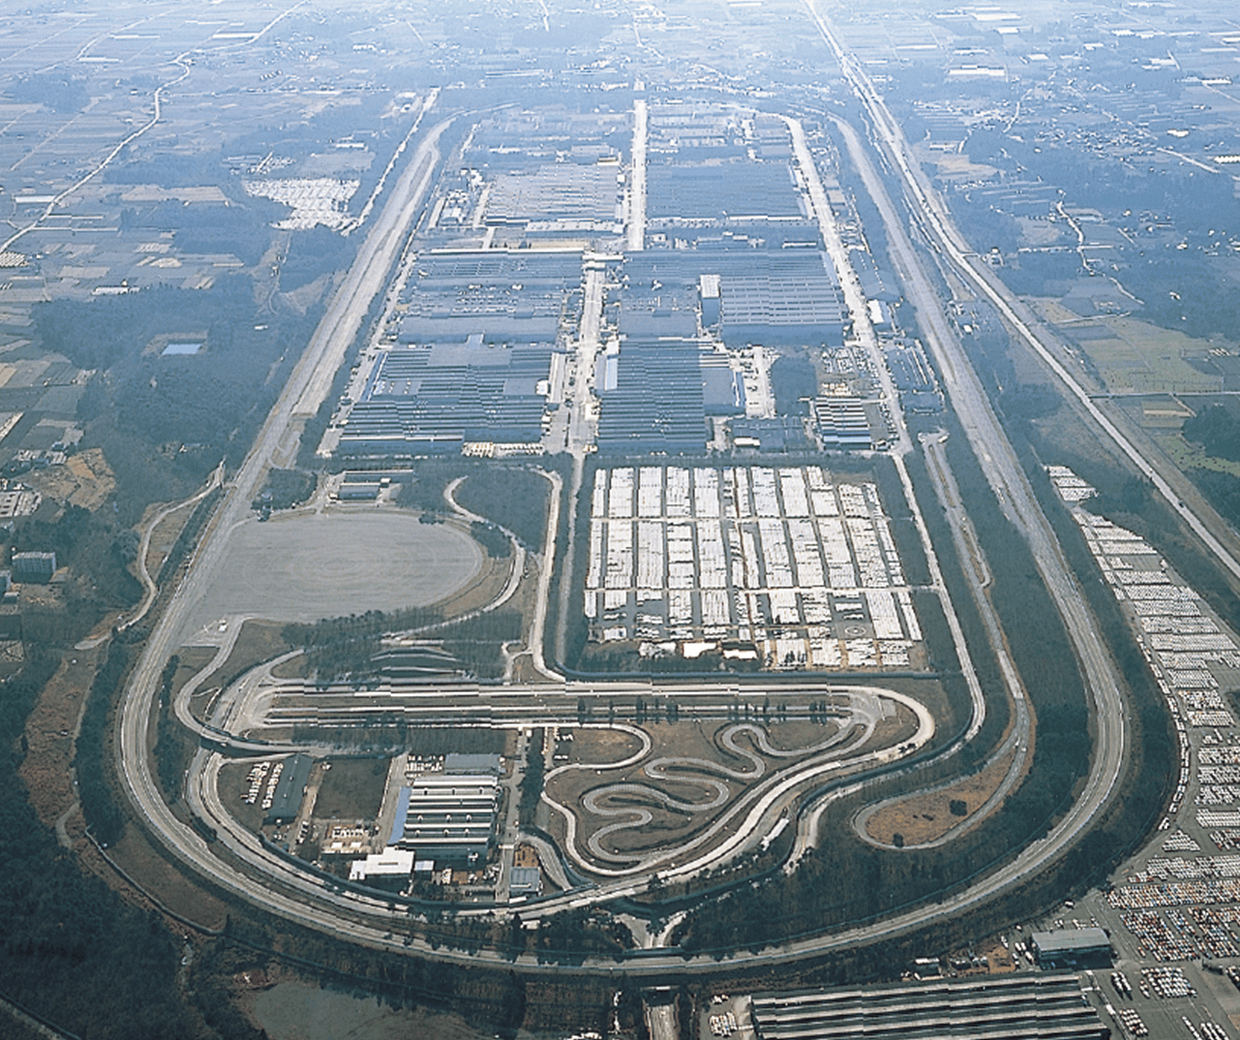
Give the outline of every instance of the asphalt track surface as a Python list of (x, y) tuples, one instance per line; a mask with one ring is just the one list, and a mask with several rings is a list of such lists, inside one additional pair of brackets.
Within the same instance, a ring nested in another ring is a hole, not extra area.
[[(408, 927), (408, 915), (382, 897), (341, 890), (271, 851), (256, 835), (240, 826), (222, 804), (218, 786), (219, 771), (228, 759), (204, 747), (194, 756), (186, 797), (193, 812), (216, 830), (218, 837), (213, 849), (186, 827), (176, 853), (229, 890), (293, 920), (373, 945), (405, 946), (384, 936), (401, 933)], [(919, 703), (899, 693), (865, 687), (805, 686), (798, 693), (849, 693), (864, 716), (884, 716), (893, 705), (882, 705), (884, 699), (901, 703), (918, 717), (918, 733), (900, 745), (833, 760), (814, 759), (774, 773), (768, 783), (744, 793), (725, 820), (716, 821), (710, 833), (680, 850), (682, 861), (660, 873), (668, 881), (690, 876), (728, 857), (769, 830), (790, 798), (806, 785), (829, 782), (841, 772), (881, 769), (907, 756), (933, 736), (933, 720)], [(513, 699), (503, 724), (527, 727), (575, 711), (578, 692), (602, 698), (615, 691), (604, 687), (580, 690), (550, 685), (525, 691), (478, 688), (476, 706), (489, 697)], [(560, 896), (521, 905), (522, 917), (531, 918), (643, 892), (649, 880), (646, 876), (635, 879), (620, 877), (586, 889), (578, 888)], [(678, 688), (678, 696), (694, 699), (695, 711), (722, 715), (731, 701), (731, 691), (715, 686)], [(468, 712), (460, 689), (452, 687), (424, 693), (451, 703), (456, 711)], [(617, 728), (637, 734), (642, 747), (618, 766), (639, 761), (651, 750), (648, 736), (623, 724)], [(490, 906), (460, 907), (458, 916), (487, 916)], [(479, 951), (474, 958), (512, 964), (500, 952)], [(435, 955), (451, 960), (469, 960), (468, 955), (440, 949)], [(544, 970), (532, 957), (517, 962), (534, 970)], [(582, 969), (611, 971), (611, 965), (589, 963)], [(329, 748), (306, 747), (312, 754), (327, 755)], [(418, 939), (411, 946), (424, 952), (432, 949)], [(682, 860), (698, 846), (706, 846), (690, 860)], [(702, 970), (715, 961), (702, 957)], [(283, 749), (271, 745), (267, 754)]]
[[(569, 764), (548, 772), (542, 799), (563, 817), (567, 831), (566, 852), (585, 872), (617, 879), (646, 876), (657, 870), (664, 881), (686, 879), (704, 868), (724, 862), (768, 832), (785, 809), (805, 786), (890, 763), (924, 748), (935, 734), (935, 722), (927, 709), (911, 697), (887, 689), (837, 686), (831, 692), (849, 696), (851, 705), (840, 710), (836, 731), (818, 744), (798, 749), (776, 749), (759, 727), (744, 723), (726, 727), (719, 738), (726, 749), (751, 763), (748, 770), (736, 770), (717, 761), (682, 756), (664, 756), (646, 763), (642, 770), (650, 780), (711, 788), (714, 796), (698, 803), (677, 799), (648, 784), (632, 782), (605, 784), (587, 793), (582, 803), (589, 814), (620, 819), (593, 832), (585, 841), (590, 857), (581, 852), (577, 835), (578, 814), (546, 794), (546, 783), (568, 772), (614, 771), (641, 760), (648, 750), (649, 738), (645, 738), (645, 750), (617, 765), (593, 763)], [(726, 783), (705, 772), (750, 784), (725, 812), (692, 840), (645, 855), (629, 855), (603, 848), (603, 838), (647, 824), (654, 816), (642, 806), (606, 804), (612, 798), (648, 798), (665, 807), (696, 815), (718, 809), (731, 801), (731, 790)], [(849, 755), (866, 745), (880, 721), (894, 714), (900, 704), (917, 720), (917, 731), (895, 746)], [(745, 732), (768, 757), (805, 757), (800, 763), (767, 774), (767, 765), (756, 753), (735, 743), (738, 735)], [(693, 859), (685, 863), (685, 855), (696, 850)], [(736, 824), (741, 812), (745, 812), (744, 824)]]
[(309, 622), (377, 609), (427, 606), (463, 589), (483, 567), (483, 554), (476, 542), (456, 526), (447, 524), (423, 525), (411, 511), (335, 508), (322, 512), (310, 511), (274, 516), (267, 523), (249, 520), (234, 527), (216, 579), (187, 617), (191, 624), (204, 626), (220, 619), (245, 614), (279, 622)]
[[(836, 268), (853, 323), (853, 333), (873, 359), (886, 401), (890, 402), (896, 435), (891, 453), (917, 524), (935, 590), (939, 595), (972, 703), (971, 721), (965, 734), (944, 757), (952, 755), (975, 737), (984, 723), (988, 708), (971, 656), (918, 506), (903, 457), (913, 448), (898, 404), (899, 398), (868, 313), (866, 302), (839, 233), (800, 121), (783, 117), (792, 136), (794, 153), (826, 244)], [(985, 589), (990, 581), (984, 558), (972, 534), (972, 525), (958, 498), (954, 479), (944, 461), (939, 467), (929, 466), (940, 500), (949, 513), (950, 526), (978, 608), (984, 620), (1004, 676), (1016, 722), (1002, 744), (994, 750), (982, 768), (1016, 750), (1007, 775), (991, 797), (933, 844), (943, 844), (979, 823), (1002, 802), (1022, 776), (1029, 748), (1031, 720), (1020, 682)], [(797, 857), (818, 841), (818, 813), (804, 820), (797, 839)], [(859, 836), (870, 844), (881, 845), (866, 832), (866, 822), (878, 806), (869, 807), (854, 817), (853, 825)]]
[[(406, 948), (406, 941), (387, 938), (407, 915), (392, 911), (384, 900), (336, 890), (266, 851), (256, 837), (223, 833), (217, 845), (245, 860), (256, 856), (262, 871), (256, 876), (221, 858), (191, 829), (180, 823), (162, 802), (150, 772), (145, 742), (160, 670), (173, 648), (185, 610), (202, 595), (232, 524), (243, 517), (269, 459), (295, 449), (295, 438), (285, 444), (296, 402), (301, 415), (312, 414), (317, 404), (307, 384), (327, 386), (374, 293), (382, 286), (429, 181), (435, 160), (434, 141), (447, 122), (430, 131), (415, 153), (263, 430), (188, 574), (150, 638), (121, 705), (118, 763), (122, 780), (151, 831), (185, 864), (215, 880), (223, 889), (291, 920), (377, 947)], [(878, 922), (823, 935), (812, 935), (761, 951), (739, 951), (726, 958), (727, 970), (770, 967), (902, 934), (969, 909), (1027, 878), (1084, 834), (1112, 792), (1123, 758), (1122, 705), (1109, 661), (1047, 525), (974, 376), (947, 329), (938, 303), (888, 202), (886, 213), (898, 263), (921, 317), (939, 316), (931, 339), (954, 402), (1005, 509), (1027, 536), (1044, 578), (1077, 643), (1093, 698), (1098, 728), (1095, 760), (1083, 795), (1053, 832), (962, 892)], [(719, 973), (722, 965), (713, 955), (684, 956), (656, 950), (617, 961), (589, 959), (579, 965), (541, 964), (530, 954), (516, 960), (523, 972), (563, 975), (567, 971), (635, 977)], [(422, 940), (413, 939), (407, 948), (444, 960), (511, 968), (514, 961), (498, 951), (430, 950)], [(209, 820), (218, 810), (214, 778), (219, 758), (194, 772), (190, 803)], [(841, 62), (865, 104), (881, 117), (885, 111), (862, 75), (840, 51)], [(593, 905), (599, 893), (587, 892), (565, 895), (556, 907)], [(921, 189), (904, 161), (903, 168), (913, 200)], [(902, 159), (902, 142), (895, 136), (887, 144)], [(930, 240), (936, 239), (941, 220), (928, 221)], [(757, 806), (744, 823), (756, 823)], [(950, 240), (942, 247), (951, 260)], [(624, 894), (622, 885), (608, 895)], [(629, 894), (645, 887), (636, 882)]]

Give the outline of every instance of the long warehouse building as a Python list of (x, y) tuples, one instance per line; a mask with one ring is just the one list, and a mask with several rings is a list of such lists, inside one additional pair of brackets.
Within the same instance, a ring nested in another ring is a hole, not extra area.
[(1087, 1003), (1077, 977), (1069, 974), (1015, 975), (935, 980), (894, 985), (789, 994), (755, 995), (751, 1005), (756, 1033), (761, 1040), (815, 1040), (826, 1037), (860, 1040), (1103, 1040), (1111, 1034), (1095, 1009)]

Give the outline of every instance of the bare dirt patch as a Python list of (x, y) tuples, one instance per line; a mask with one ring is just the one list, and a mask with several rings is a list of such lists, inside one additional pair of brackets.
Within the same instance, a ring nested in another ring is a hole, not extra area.
[[(966, 777), (950, 787), (929, 793), (917, 794), (885, 806), (873, 814), (866, 823), (865, 830), (876, 841), (892, 844), (896, 834), (901, 834), (906, 845), (921, 844), (937, 840), (954, 827), (962, 823), (992, 795), (1002, 781), (1013, 760), (1014, 751), (999, 759), (986, 769)], [(953, 801), (965, 803), (965, 815), (953, 815), (951, 808)]]
[(91, 448), (68, 457), (64, 464), (28, 473), (21, 478), (45, 497), (95, 511), (103, 505), (115, 489), (115, 478), (100, 448)]
[(641, 746), (637, 737), (623, 730), (588, 728), (573, 729), (574, 738), (572, 760), (585, 764), (598, 764), (603, 765), (613, 762), (620, 761), (636, 752)]
[(1017, 968), (1010, 950), (997, 941), (983, 948), (988, 960), (990, 974), (1005, 974), (1014, 972)]
[[(148, 573), (153, 577), (158, 576), (165, 560), (197, 505), (193, 503), (184, 505), (174, 510), (160, 520), (151, 530), (146, 561)], [(165, 508), (165, 504), (156, 504), (149, 507), (140, 526), (144, 527), (153, 520), (155, 515)]]

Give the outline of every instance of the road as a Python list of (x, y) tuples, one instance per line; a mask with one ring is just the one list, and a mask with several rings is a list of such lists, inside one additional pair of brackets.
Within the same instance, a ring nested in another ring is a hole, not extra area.
[(165, 518), (178, 510), (185, 509), (198, 503), (223, 482), (224, 474), (224, 463), (222, 459), (220, 463), (212, 472), (206, 484), (198, 492), (181, 502), (175, 503), (162, 509), (144, 526), (137, 558), (139, 577), (144, 587), (144, 596), (136, 612), (127, 620), (119, 626), (120, 630), (128, 629), (145, 617), (154, 603), (158, 593), (158, 588), (148, 569), (148, 561), (151, 539), (154, 531)]
[[(842, 137), (885, 223), (893, 259), (961, 422), (1003, 510), (1021, 532), (1076, 649), (1090, 696), (1096, 727), (1094, 755), (1085, 789), (1065, 818), (1046, 837), (1023, 852), (1015, 861), (970, 890), (970, 903), (1000, 890), (1008, 881), (1035, 871), (1083, 835), (1116, 788), (1124, 757), (1123, 706), (1119, 682), (1105, 644), (1019, 462), (959, 342), (945, 318), (942, 305), (864, 145), (850, 125), (837, 121)], [(881, 148), (902, 175), (912, 213), (923, 215), (922, 229), (956, 267), (969, 268), (948, 232), (945, 214), (928, 203), (907, 157), (903, 137), (863, 72), (838, 44), (825, 21), (807, 0), (807, 6), (879, 131)]]
[[(575, 504), (579, 499), (583, 480), (585, 456), (596, 441), (598, 401), (594, 393), (594, 374), (599, 352), (606, 278), (606, 262), (601, 258), (586, 257), (583, 307), (576, 345), (575, 374), (571, 400), (565, 448), (572, 455), (573, 465), (568, 492), (569, 503), (565, 561), (562, 572), (568, 579), (574, 572), (577, 538)], [(571, 608), (571, 580), (563, 580), (560, 585), (555, 638), (555, 657), (561, 662), (566, 654), (567, 622)], [(548, 541), (548, 555), (553, 551)]]
[[(870, 356), (892, 418), (895, 435), (891, 453), (904, 482), (907, 498), (916, 516), (933, 582), (944, 608), (971, 697), (973, 714), (968, 728), (953, 750), (958, 750), (974, 738), (986, 719), (987, 705), (934, 551), (929, 539), (904, 464), (904, 456), (913, 449), (900, 408), (899, 397), (868, 312), (865, 298), (844, 246), (799, 119), (783, 117), (793, 140), (793, 149), (821, 231), (836, 270), (851, 317), (854, 337)], [(944, 844), (997, 808), (1023, 775), (1030, 743), (1031, 719), (1023, 691), (997, 618), (985, 592), (989, 580), (985, 560), (973, 534), (971, 521), (960, 503), (952, 475), (942, 459), (937, 467), (928, 451), (927, 462), (941, 502), (947, 510), (957, 549), (1003, 674), (1015, 719), (1005, 740), (993, 750), (982, 768), (1016, 751), (1005, 778), (993, 794), (966, 819), (931, 844)], [(795, 854), (797, 858), (818, 841), (817, 830), (823, 807), (801, 818)], [(868, 807), (854, 818), (854, 826), (862, 840), (878, 845), (865, 831), (865, 823), (876, 810), (905, 796)]]
[(190, 75), (192, 65), (187, 51), (171, 61), (182, 71), (179, 76), (158, 86), (153, 93), (154, 112), (149, 121), (128, 135), (119, 143), (91, 170), (67, 188), (57, 194), (33, 223), (17, 231), (0, 244), (0, 253), (10, 251), (17, 241), (27, 234), (38, 229), (52, 216), (59, 205), (105, 169), (123, 150), (158, 124), (162, 118), (163, 95), (166, 91), (180, 83)]
[(1052, 338), (1028, 316), (1015, 297), (976, 256), (950, 218), (946, 203), (925, 184), (901, 131), (856, 60), (844, 52), (816, 8), (816, 0), (804, 0), (855, 91), (872, 116), (880, 144), (904, 183), (912, 213), (926, 236), (967, 283), (996, 308), (1011, 327), (1064, 386), (1088, 416), (1130, 462), (1163, 496), (1167, 505), (1195, 533), (1220, 565), (1234, 577), (1240, 578), (1240, 562), (1174, 488), (1171, 482), (1097, 404), (1088, 389), (1059, 361)]
[[(189, 828), (177, 853), (229, 890), (302, 923), (373, 942), (379, 941), (405, 913), (394, 913), (387, 898), (329, 890), (320, 879), (264, 846), (257, 836), (237, 823), (221, 802), (217, 777), (227, 759), (215, 751), (200, 749), (190, 770), (186, 796), (191, 809), (218, 832), (217, 849), (225, 850), (231, 864), (217, 858)], [(897, 746), (866, 750), (851, 724), (804, 761), (772, 772), (765, 781), (745, 790), (705, 834), (698, 834), (661, 867), (661, 877), (669, 882), (687, 878), (758, 843), (800, 790), (845, 775), (888, 769), (933, 738), (934, 721), (917, 701), (895, 691), (832, 685), (829, 692), (852, 696), (858, 725), (868, 734), (887, 711), (884, 701), (901, 703), (917, 720), (917, 731)], [(489, 718), (490, 724), (525, 729), (551, 721), (577, 726), (578, 699), (596, 699), (595, 716), (618, 691), (608, 684), (572, 686), (548, 684), (519, 690), (502, 687), (410, 687), (401, 695), (394, 691), (378, 694), (388, 705), (409, 701), (439, 701), (438, 715), (464, 725), (471, 716)], [(597, 864), (581, 864), (595, 874), (614, 874), (613, 880), (520, 907), (522, 916), (530, 919), (644, 891), (649, 878), (624, 876), (632, 872), (600, 870)], [(734, 704), (732, 689), (713, 685), (677, 687), (676, 696), (694, 713), (723, 718)], [(609, 764), (607, 770), (620, 770), (650, 754), (652, 741), (642, 731), (621, 723), (619, 727), (637, 735), (641, 747), (624, 762)], [(271, 703), (269, 680), (238, 683), (238, 695), (256, 702)], [(257, 719), (261, 709), (251, 705), (220, 704), (215, 713)], [(802, 700), (823, 694), (828, 687), (809, 684), (786, 691)], [(491, 905), (463, 906), (457, 911), (460, 917), (488, 916)], [(551, 857), (554, 852), (535, 841), (553, 874), (563, 875)], [(316, 755), (327, 754), (326, 748), (306, 748)]]
[[(330, 386), (331, 376), (370, 300), (384, 280), (429, 180), (435, 139), (448, 124), (442, 123), (424, 139), (379, 219), (226, 498), (219, 522), (208, 534), (199, 559), (154, 632), (122, 702), (118, 764), (123, 781), (151, 829), (177, 857), (230, 892), (294, 921), (375, 946), (399, 949), (405, 942), (384, 938), (405, 915), (392, 912), (384, 900), (330, 890), (316, 878), (272, 856), (252, 835), (243, 838), (221, 833), (221, 844), (239, 858), (259, 857), (263, 872), (258, 879), (218, 858), (197, 834), (177, 821), (160, 798), (149, 769), (144, 739), (161, 667), (177, 641), (182, 618), (208, 582), (232, 524), (243, 518), (270, 456), (291, 432), (292, 416), (313, 414), (315, 387)], [(1110, 663), (1043, 515), (972, 371), (956, 343), (886, 193), (877, 197), (902, 271), (962, 419), (1004, 507), (1025, 533), (1049, 589), (1078, 645), (1098, 718), (1097, 755), (1083, 795), (1057, 828), (994, 873), (938, 904), (923, 906), (881, 922), (827, 935), (815, 935), (768, 950), (739, 952), (726, 960), (730, 969), (768, 967), (905, 933), (973, 907), (1026, 878), (1084, 834), (1113, 790), (1123, 756), (1122, 704)], [(651, 952), (617, 962), (588, 959), (574, 970), (595, 974), (657, 977), (669, 974), (717, 974), (721, 969), (716, 956)], [(213, 784), (214, 767), (196, 770), (190, 801), (210, 820), (219, 810)], [(490, 962), (508, 969), (513, 963), (495, 950), (457, 951), (439, 948), (436, 958), (464, 963)], [(524, 956), (516, 962), (524, 972), (562, 974), (573, 969)], [(566, 895), (562, 905), (585, 907), (597, 901), (599, 892)], [(770, 805), (758, 804), (747, 817), (745, 830), (754, 829)], [(596, 345), (598, 332), (587, 328), (593, 308), (586, 306), (582, 338)], [(644, 882), (607, 889), (610, 896), (642, 891)], [(864, 172), (877, 181), (863, 147)], [(412, 949), (430, 952), (421, 940), (412, 940)]]
[[(837, 721), (838, 729), (820, 744), (787, 752), (772, 748), (762, 730), (746, 722), (729, 726), (718, 738), (734, 758), (749, 760), (749, 770), (738, 770), (713, 761), (676, 756), (647, 760), (640, 771), (653, 780), (670, 780), (682, 786), (707, 787), (715, 792), (715, 798), (693, 803), (674, 799), (644, 783), (623, 782), (594, 787), (582, 802), (595, 816), (622, 818), (594, 832), (586, 843), (594, 858), (582, 856), (576, 836), (576, 814), (543, 793), (543, 799), (563, 816), (568, 834), (564, 850), (583, 870), (608, 878), (639, 877), (657, 869), (663, 882), (688, 879), (706, 869), (725, 863), (767, 835), (779, 817), (793, 808), (796, 796), (808, 786), (898, 760), (925, 746), (934, 737), (935, 722), (925, 707), (911, 697), (887, 689), (832, 686), (832, 694), (848, 693), (852, 705)], [(652, 818), (648, 810), (625, 802), (623, 795), (641, 792), (685, 814), (710, 811), (729, 802), (728, 788), (717, 776), (747, 781), (744, 793), (718, 818), (684, 845), (665, 847), (648, 855), (613, 854), (600, 847), (600, 839), (614, 832), (644, 825)], [(848, 755), (867, 744), (880, 720), (886, 715), (884, 700), (903, 705), (917, 720), (917, 731), (897, 746)], [(765, 763), (755, 753), (736, 744), (735, 735), (745, 730), (769, 757), (807, 756), (794, 766), (768, 773)], [(547, 780), (566, 772), (596, 769), (592, 763), (563, 765), (547, 774)], [(615, 772), (643, 758), (648, 748), (622, 764), (605, 766), (605, 772)], [(598, 798), (620, 795), (620, 807), (598, 805)], [(692, 860), (685, 861), (685, 853), (704, 847)], [(740, 825), (736, 822), (742, 810), (747, 813)], [(712, 842), (722, 833), (730, 832), (717, 843)]]
[[(437, 158), (436, 142), (451, 121), (445, 120), (429, 131), (412, 156), (358, 252), (356, 260), (330, 302), (321, 321), (242, 466), (226, 492), (216, 518), (207, 531), (188, 572), (149, 637), (120, 703), (118, 717), (117, 768), (123, 787), (151, 832), (179, 859), (208, 876), (219, 876), (222, 867), (197, 834), (178, 821), (161, 797), (151, 771), (146, 736), (159, 688), (159, 675), (168, 657), (181, 645), (187, 618), (214, 576), (232, 530), (248, 516), (251, 503), (272, 458), (280, 450), (295, 450), (294, 416), (314, 415), (376, 294), (385, 283), (424, 196)], [(261, 890), (250, 888), (248, 896), (263, 902)]]
[(629, 221), (627, 229), (627, 249), (634, 252), (643, 250), (646, 218), (647, 150), (648, 107), (645, 100), (637, 98), (634, 102), (634, 131), (632, 147), (629, 204)]

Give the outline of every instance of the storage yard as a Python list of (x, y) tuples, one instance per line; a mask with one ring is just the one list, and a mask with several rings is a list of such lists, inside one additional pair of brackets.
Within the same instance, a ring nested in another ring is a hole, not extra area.
[(820, 466), (699, 468), (645, 466), (596, 470), (592, 493), (589, 560), (583, 605), (595, 642), (639, 642), (647, 654), (676, 652), (691, 657), (721, 643), (746, 644), (771, 667), (826, 669), (910, 669), (923, 636), (877, 488), (872, 482), (835, 479)]
[(1236, 989), (1228, 979), (1202, 969), (1203, 962), (1240, 957), (1240, 732), (1231, 698), (1222, 691), (1240, 687), (1240, 642), (1144, 538), (1084, 509), (1095, 490), (1065, 467), (1051, 467), (1049, 474), (1062, 499), (1069, 505), (1102, 572), (1134, 630), (1166, 700), (1179, 745), (1180, 771), (1169, 808), (1157, 825), (1163, 836), (1152, 841), (1105, 893), (1091, 894), (1078, 908), (1061, 910), (1069, 925), (1099, 924), (1109, 931), (1119, 967), (1107, 992), (1100, 987), (1095, 997), (1126, 1035), (1225, 1037), (1235, 1035), (1213, 1020), (1195, 997), (1198, 989), (1208, 989), (1225, 1009), (1236, 1003)]

